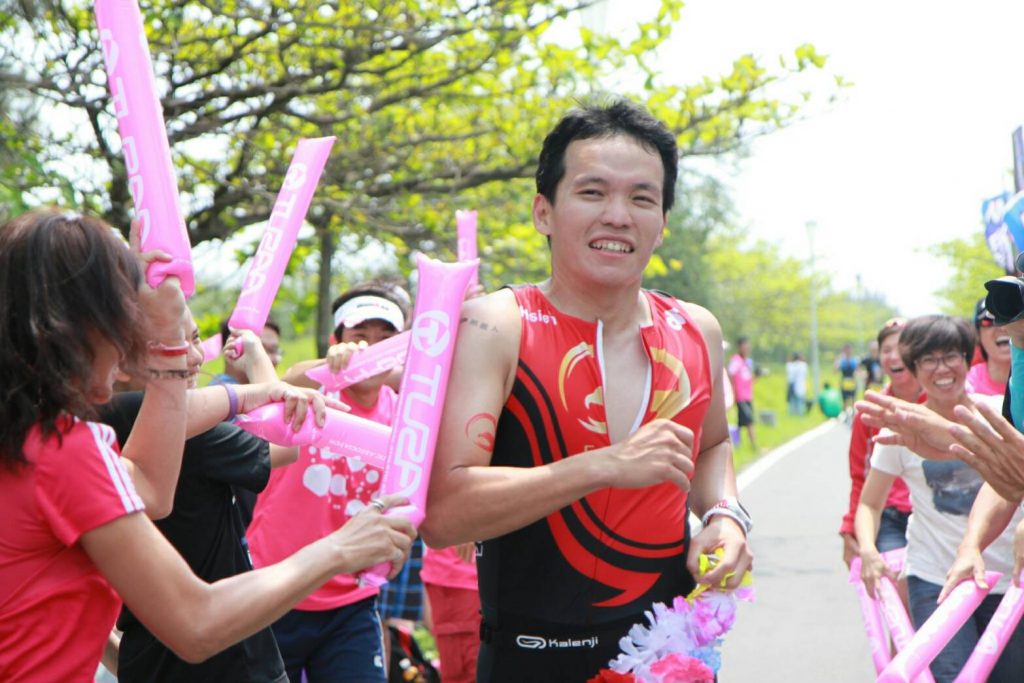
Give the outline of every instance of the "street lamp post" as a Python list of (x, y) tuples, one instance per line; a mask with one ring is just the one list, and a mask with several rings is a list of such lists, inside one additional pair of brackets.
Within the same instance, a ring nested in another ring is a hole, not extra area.
[(813, 381), (814, 396), (816, 401), (820, 391), (820, 379), (821, 373), (819, 353), (817, 313), (817, 299), (815, 281), (815, 265), (814, 232), (817, 224), (813, 221), (807, 221), (806, 227), (810, 252), (809, 264), (810, 268), (810, 334), (811, 348), (810, 352)]

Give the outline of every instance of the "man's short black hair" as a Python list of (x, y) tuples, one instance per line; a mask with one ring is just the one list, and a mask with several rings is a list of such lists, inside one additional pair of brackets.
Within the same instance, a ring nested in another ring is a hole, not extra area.
[(675, 188), (678, 171), (678, 150), (675, 138), (665, 125), (640, 106), (625, 99), (618, 99), (607, 105), (585, 105), (568, 113), (545, 138), (539, 159), (536, 175), (537, 192), (543, 196), (553, 205), (557, 186), (565, 174), (565, 154), (569, 144), (575, 140), (626, 135), (634, 139), (644, 148), (660, 156), (664, 172), (662, 206), (663, 212), (667, 214), (674, 204)]

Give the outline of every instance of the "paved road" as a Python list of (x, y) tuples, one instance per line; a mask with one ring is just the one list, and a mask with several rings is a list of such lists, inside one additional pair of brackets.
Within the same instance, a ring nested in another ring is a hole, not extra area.
[(740, 473), (741, 498), (756, 521), (751, 543), (755, 555), (755, 604), (741, 604), (737, 622), (724, 645), (721, 683), (863, 683), (875, 679), (855, 593), (847, 582), (837, 530), (849, 498), (847, 454), (849, 428), (833, 421), (772, 452)]

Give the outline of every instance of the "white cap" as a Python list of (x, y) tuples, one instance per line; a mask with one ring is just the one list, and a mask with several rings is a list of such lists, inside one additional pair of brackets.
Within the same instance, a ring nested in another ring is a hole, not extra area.
[(396, 331), (403, 331), (405, 326), (404, 316), (400, 307), (393, 302), (380, 296), (370, 295), (355, 296), (346, 302), (334, 312), (334, 329), (341, 327), (351, 328), (367, 320), (382, 320), (392, 325)]

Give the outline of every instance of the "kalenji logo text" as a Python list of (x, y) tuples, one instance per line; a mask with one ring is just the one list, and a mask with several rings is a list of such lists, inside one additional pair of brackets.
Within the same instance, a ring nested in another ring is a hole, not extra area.
[(539, 650), (551, 648), (556, 649), (587, 648), (592, 649), (596, 647), (599, 641), (597, 636), (579, 639), (568, 638), (564, 639), (554, 638), (549, 638), (522, 634), (516, 636), (516, 643), (520, 648)]

